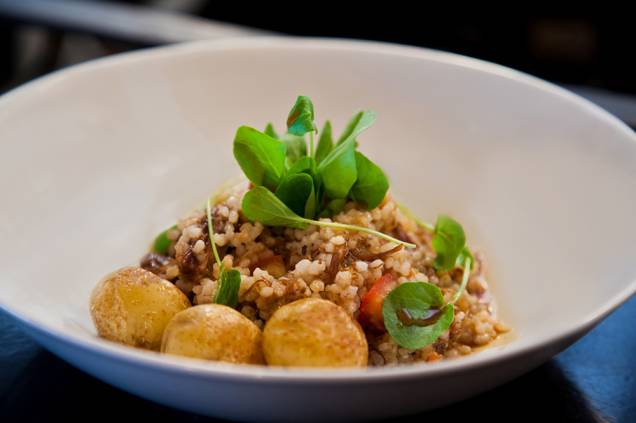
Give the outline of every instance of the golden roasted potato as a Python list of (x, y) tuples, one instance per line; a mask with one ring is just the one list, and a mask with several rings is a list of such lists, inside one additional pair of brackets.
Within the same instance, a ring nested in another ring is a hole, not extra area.
[(159, 350), (164, 329), (172, 317), (179, 312), (190, 307), (190, 303), (187, 297), (174, 285), (150, 272), (137, 267), (126, 267), (110, 274), (100, 281), (93, 291), (90, 300), (90, 311), (99, 335), (107, 339), (133, 346), (155, 350)]
[(253, 364), (264, 364), (262, 349), (262, 334), (260, 329), (251, 321), (239, 312), (229, 307), (218, 304), (205, 304), (192, 307), (175, 315), (169, 323), (165, 330), (161, 347), (161, 352), (197, 358), (234, 363)]
[(349, 317), (345, 310), (330, 301), (313, 298), (307, 298), (290, 303), (277, 310), (266, 323), (263, 333), (263, 348), (266, 361), (269, 365), (304, 367), (366, 367), (368, 358), (368, 346), (364, 332), (357, 323)]

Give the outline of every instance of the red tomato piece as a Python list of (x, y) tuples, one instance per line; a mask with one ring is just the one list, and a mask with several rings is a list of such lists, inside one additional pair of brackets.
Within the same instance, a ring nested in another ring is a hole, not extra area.
[(385, 331), (382, 312), (382, 308), (384, 300), (389, 293), (394, 289), (397, 283), (391, 274), (386, 274), (376, 280), (371, 288), (362, 299), (360, 307), (359, 320), (362, 325), (369, 328), (374, 328), (383, 331)]

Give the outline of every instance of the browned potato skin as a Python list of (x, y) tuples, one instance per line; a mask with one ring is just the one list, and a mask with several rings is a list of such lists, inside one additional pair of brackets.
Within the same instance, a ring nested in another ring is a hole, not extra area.
[(129, 345), (154, 350), (159, 350), (164, 329), (172, 317), (179, 312), (191, 306), (189, 300), (176, 286), (148, 271), (137, 267), (126, 267), (110, 274), (100, 281), (93, 291), (90, 300), (90, 311), (99, 335), (107, 339)]
[(263, 334), (263, 347), (266, 361), (268, 365), (296, 367), (366, 367), (368, 358), (368, 347), (365, 335), (360, 326), (339, 306), (329, 301), (315, 298), (307, 298), (290, 303), (277, 310), (266, 323)]
[(260, 329), (246, 317), (232, 308), (218, 304), (205, 304), (192, 307), (175, 315), (166, 328), (162, 342), (161, 351), (165, 353), (216, 361), (245, 364), (264, 364), (262, 349), (262, 334)]

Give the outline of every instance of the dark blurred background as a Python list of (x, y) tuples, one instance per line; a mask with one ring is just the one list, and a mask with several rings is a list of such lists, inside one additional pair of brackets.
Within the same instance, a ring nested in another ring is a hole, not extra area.
[(182, 41), (264, 34), (289, 34), (306, 36), (341, 37), (387, 41), (450, 51), (502, 64), (560, 84), (598, 103), (634, 127), (636, 123), (636, 63), (633, 57), (636, 28), (628, 12), (617, 10), (613, 17), (605, 17), (602, 13), (573, 16), (528, 15), (522, 7), (494, 12), (469, 13), (456, 6), (453, 13), (430, 10), (427, 5), (406, 2), (380, 3), (283, 5), (272, 2), (214, 2), (207, 0), (136, 0), (120, 1), (74, 0), (0, 0), (0, 93), (53, 70), (97, 57), (150, 46)]
[[(636, 27), (629, 16), (610, 18), (598, 16), (577, 17), (529, 16), (522, 13), (479, 13), (468, 16), (455, 13), (427, 12), (424, 4), (402, 3), (373, 5), (369, 3), (351, 7), (304, 4), (295, 6), (277, 7), (273, 2), (231, 2), (234, 6), (203, 0), (139, 0), (123, 2), (91, 1), (86, 0), (75, 3), (85, 3), (142, 6), (148, 10), (160, 10), (169, 14), (184, 14), (287, 34), (380, 40), (433, 48), (464, 54), (506, 65), (555, 82), (596, 87), (621, 93), (636, 93), (636, 62), (633, 58), (633, 47), (636, 40)], [(56, 9), (73, 2), (63, 1), (1, 0), (0, 16), (5, 16), (0, 27), (0, 85), (3, 89), (59, 67), (94, 57), (156, 44), (170, 39), (170, 34), (157, 34), (157, 40), (136, 38), (123, 30), (118, 33), (95, 26), (87, 29), (59, 18), (57, 22), (46, 22), (44, 8)], [(11, 16), (18, 10), (28, 8), (28, 4), (34, 4), (31, 16)], [(146, 10), (135, 7), (132, 11)]]

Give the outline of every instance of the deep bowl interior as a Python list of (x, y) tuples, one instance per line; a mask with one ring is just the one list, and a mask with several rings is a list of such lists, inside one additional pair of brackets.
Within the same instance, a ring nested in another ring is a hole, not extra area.
[(337, 132), (358, 109), (369, 108), (378, 112), (377, 124), (360, 138), (361, 150), (378, 162), (390, 176), (393, 194), (429, 222), (443, 211), (465, 224), (470, 244), (484, 251), (490, 262), (490, 276), (503, 319), (514, 328), (514, 339), (497, 350), (527, 346), (572, 330), (596, 318), (633, 291), (636, 269), (631, 260), (636, 256), (636, 145), (633, 134), (610, 116), (587, 103), (545, 83), (496, 66), (441, 53), (353, 42), (260, 40), (230, 44), (206, 43), (170, 48), (93, 63), (43, 79), (0, 99), (0, 139), (4, 150), (0, 158), (0, 231), (1, 305), (35, 324), (94, 344), (96, 338), (87, 307), (89, 293), (101, 276), (119, 267), (135, 263), (156, 233), (199, 204), (223, 181), (240, 174), (230, 151), (234, 132), (241, 123), (260, 128), (270, 121), (280, 128), (296, 95), (303, 94), (313, 98), (319, 123), (331, 118)]

